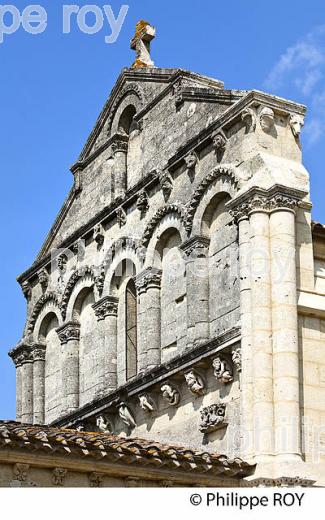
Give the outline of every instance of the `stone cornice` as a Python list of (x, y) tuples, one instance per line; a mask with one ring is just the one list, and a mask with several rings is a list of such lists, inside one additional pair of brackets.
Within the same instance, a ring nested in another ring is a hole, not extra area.
[(56, 329), (56, 331), (59, 337), (61, 344), (63, 345), (69, 342), (70, 341), (78, 341), (80, 337), (80, 324), (76, 322), (71, 321)]
[(227, 205), (232, 214), (237, 221), (248, 216), (255, 211), (260, 211), (271, 212), (280, 209), (284, 209), (293, 211), (302, 204), (304, 204), (303, 199), (307, 194), (306, 192), (279, 185), (275, 185), (271, 189), (267, 190), (255, 187), (250, 188), (248, 191), (231, 200)]
[(189, 370), (196, 363), (203, 362), (218, 352), (226, 350), (240, 343), (240, 328), (234, 327), (221, 335), (217, 338), (208, 341), (185, 351), (167, 362), (160, 365), (154, 369), (140, 374), (130, 381), (105, 397), (97, 401), (86, 405), (70, 415), (55, 422), (51, 425), (69, 427), (78, 422), (101, 413), (122, 400), (127, 400), (142, 393), (149, 391), (155, 384), (160, 384), (182, 371)]
[(150, 288), (156, 288), (160, 289), (161, 285), (161, 281), (162, 271), (156, 268), (149, 267), (137, 276), (135, 284), (139, 295), (146, 291)]
[(111, 296), (106, 296), (99, 301), (92, 305), (92, 307), (94, 311), (98, 321), (106, 320), (105, 319), (106, 317), (111, 316), (117, 316), (118, 308), (118, 298)]

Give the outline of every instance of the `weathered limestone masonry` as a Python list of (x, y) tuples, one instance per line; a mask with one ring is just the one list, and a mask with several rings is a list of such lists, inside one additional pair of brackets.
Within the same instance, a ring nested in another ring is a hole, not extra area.
[(27, 319), (22, 341), (9, 353), (17, 368), (17, 421), (104, 432), (185, 445), (192, 449), (239, 457), (256, 466), (254, 475), (242, 477), (270, 483), (295, 477), (322, 485), (325, 481), (325, 343), (325, 228), (312, 223), (309, 176), (301, 161), (300, 135), (306, 107), (259, 91), (226, 90), (222, 82), (180, 69), (155, 68), (150, 56), (150, 43), (156, 32), (149, 24), (141, 21), (131, 45), (138, 52), (133, 68), (123, 70), (76, 164), (71, 169), (75, 182), (33, 266), (18, 278), (27, 301)]

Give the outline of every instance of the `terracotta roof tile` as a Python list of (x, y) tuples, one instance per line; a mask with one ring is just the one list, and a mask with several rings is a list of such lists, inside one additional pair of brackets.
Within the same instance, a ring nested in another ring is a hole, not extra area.
[(125, 438), (110, 434), (93, 432), (80, 432), (75, 430), (37, 425), (25, 425), (11, 421), (0, 421), (0, 449), (28, 450), (63, 453), (85, 457), (104, 458), (121, 462), (149, 464), (169, 467), (192, 471), (208, 472), (212, 474), (225, 474), (229, 476), (243, 477), (252, 473), (255, 468), (238, 458), (230, 459), (225, 456), (206, 452), (201, 453), (179, 446), (173, 446), (136, 438)]

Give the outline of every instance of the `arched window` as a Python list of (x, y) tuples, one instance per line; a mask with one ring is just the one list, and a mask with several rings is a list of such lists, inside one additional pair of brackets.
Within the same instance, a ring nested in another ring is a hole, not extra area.
[(137, 129), (137, 124), (135, 120), (134, 121), (134, 117), (136, 114), (136, 110), (134, 106), (130, 105), (125, 108), (120, 117), (118, 127), (118, 132), (123, 134), (130, 135), (133, 131)]
[(126, 378), (127, 380), (133, 377), (137, 374), (137, 304), (136, 289), (134, 281), (130, 279), (127, 285), (125, 295), (125, 310), (126, 308), (125, 317), (126, 323), (125, 327), (126, 339)]

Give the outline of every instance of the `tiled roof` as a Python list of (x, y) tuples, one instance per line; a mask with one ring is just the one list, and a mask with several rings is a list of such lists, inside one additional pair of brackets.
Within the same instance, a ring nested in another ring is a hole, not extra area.
[(95, 459), (110, 462), (133, 464), (152, 465), (158, 467), (164, 467), (202, 473), (240, 478), (249, 475), (253, 472), (254, 467), (244, 462), (238, 458), (230, 459), (223, 455), (196, 452), (179, 446), (167, 445), (136, 438), (126, 438), (104, 433), (78, 432), (80, 431), (45, 426), (25, 425), (10, 421), (0, 421), (0, 450), (6, 449), (21, 450), (47, 454), (52, 453), (58, 455), (71, 455)]

